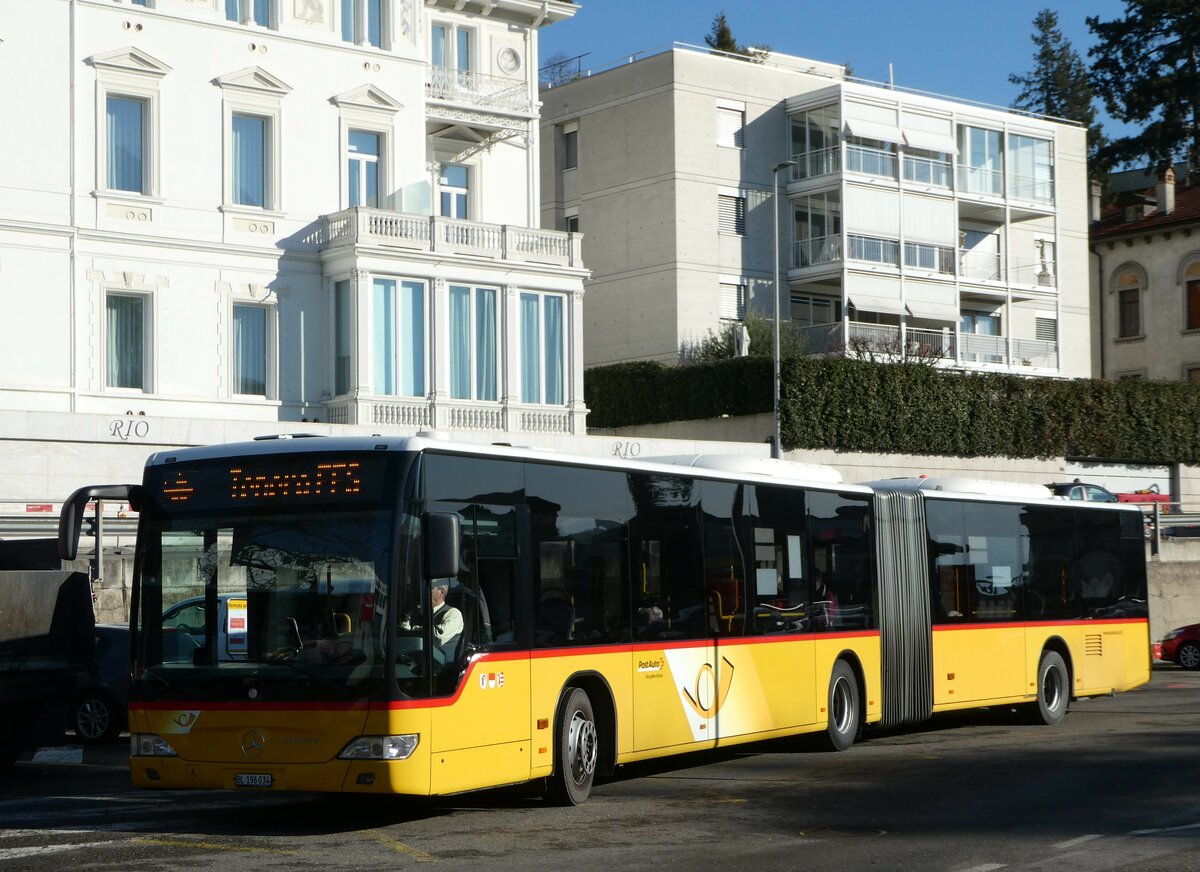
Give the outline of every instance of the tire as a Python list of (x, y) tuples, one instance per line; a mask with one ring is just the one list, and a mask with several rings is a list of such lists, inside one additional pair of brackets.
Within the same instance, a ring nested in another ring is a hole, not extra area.
[(1177, 655), (1177, 662), (1182, 668), (1192, 670), (1200, 669), (1200, 645), (1194, 642), (1189, 641), (1182, 644), (1178, 650)]
[(102, 693), (87, 693), (80, 697), (75, 708), (72, 726), (80, 743), (92, 745), (112, 742), (122, 731), (122, 718), (110, 696)]
[(1037, 702), (1029, 704), (1028, 713), (1032, 722), (1047, 725), (1056, 725), (1062, 721), (1069, 707), (1070, 695), (1069, 674), (1062, 656), (1054, 651), (1047, 650), (1043, 652), (1039, 663), (1037, 685)]
[(579, 688), (569, 687), (564, 691), (556, 724), (555, 743), (555, 767), (547, 786), (547, 798), (556, 805), (576, 806), (588, 798), (593, 784), (599, 748), (599, 738), (591, 702), (586, 692)]
[(828, 722), (826, 738), (830, 751), (844, 751), (850, 748), (859, 736), (862, 720), (861, 701), (858, 683), (854, 672), (845, 660), (837, 660), (831, 673), (828, 697)]

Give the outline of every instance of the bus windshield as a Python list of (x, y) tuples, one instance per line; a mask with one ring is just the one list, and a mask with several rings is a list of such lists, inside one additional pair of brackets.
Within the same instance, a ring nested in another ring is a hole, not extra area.
[(385, 618), (394, 526), (392, 511), (334, 507), (288, 513), (274, 506), (265, 511), (153, 515), (143, 521), (137, 590), (138, 639), (134, 656), (135, 675), (157, 679), (138, 682), (149, 695), (172, 698), (171, 687), (188, 696), (227, 695), (231, 685), (255, 680), (255, 697), (333, 699), (357, 698), (377, 692), (383, 681)]

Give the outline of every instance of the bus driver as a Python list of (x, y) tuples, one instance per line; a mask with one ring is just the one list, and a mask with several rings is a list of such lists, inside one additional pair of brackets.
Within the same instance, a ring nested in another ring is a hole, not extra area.
[[(445, 602), (449, 584), (447, 578), (433, 579), (431, 590), (432, 617), (431, 622), (435, 644), (442, 646), (457, 639), (463, 631), (464, 623), (461, 611)], [(401, 624), (401, 629), (410, 630), (422, 629), (420, 623), (413, 623), (407, 616)]]

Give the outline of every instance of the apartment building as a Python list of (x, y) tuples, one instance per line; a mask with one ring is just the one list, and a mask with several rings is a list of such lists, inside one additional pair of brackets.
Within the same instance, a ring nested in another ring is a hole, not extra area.
[(1090, 376), (1085, 132), (1076, 125), (855, 80), (840, 66), (772, 53), (755, 60), (679, 46), (542, 91), (542, 226), (583, 231), (585, 258), (592, 272), (583, 316), (587, 365), (642, 359), (676, 360), (680, 347), (756, 311), (773, 318), (777, 264), (781, 316), (810, 353), (921, 360), (951, 368), (1068, 376)]
[(310, 424), (343, 424), (390, 432), (435, 428), (446, 431), (567, 434), (584, 432), (580, 338), (584, 276), (578, 236), (539, 228), (538, 30), (575, 14), (573, 3), (547, 0), (39, 0), (0, 6), (0, 105), (9, 122), (0, 128), (0, 435), (21, 462), (1, 465), (0, 496), (34, 488), (22, 474), (121, 444), (184, 444)]
[(1112, 181), (1118, 192), (1114, 202), (1101, 212), (1097, 196), (1091, 229), (1094, 287), (1095, 331), (1098, 345), (1097, 376), (1110, 379), (1147, 378), (1200, 382), (1200, 222), (1200, 188), (1184, 166), (1166, 170), (1157, 180), (1140, 172), (1114, 174)]

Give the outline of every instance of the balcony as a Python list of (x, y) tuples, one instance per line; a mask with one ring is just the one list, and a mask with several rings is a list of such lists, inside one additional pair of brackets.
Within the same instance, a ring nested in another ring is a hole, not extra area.
[(396, 212), (360, 207), (352, 207), (324, 217), (313, 241), (324, 249), (363, 245), (411, 250), (421, 252), (475, 256), (503, 262), (533, 263), (582, 269), (581, 235), (563, 232)]
[(791, 269), (799, 269), (837, 262), (842, 259), (841, 235), (829, 235), (807, 240), (797, 240), (792, 243)]
[(850, 321), (846, 326), (847, 334), (843, 336), (843, 322), (837, 322), (789, 328), (809, 355), (834, 355), (888, 362), (903, 360), (971, 369), (987, 365), (1011, 369), (1030, 368), (1044, 370), (1057, 370), (1057, 343), (1053, 341), (1013, 338), (1010, 359), (1007, 337), (960, 333), (953, 329), (901, 328), (897, 326)]
[(791, 160), (796, 164), (791, 168), (790, 181), (796, 182), (840, 172), (841, 166), (841, 153), (840, 146), (830, 147), (793, 155)]
[(452, 104), (472, 109), (530, 116), (536, 113), (527, 82), (435, 65), (427, 65), (426, 70), (426, 93), (429, 100)]
[(897, 179), (897, 157), (894, 152), (872, 147), (846, 143), (846, 171), (884, 178)]
[(569, 434), (582, 432), (582, 419), (566, 407), (553, 407), (507, 402), (493, 403), (420, 397), (374, 396), (360, 396), (354, 399), (341, 398), (325, 402), (327, 419), (332, 424), (353, 424), (404, 428), (483, 432), (503, 432)]

